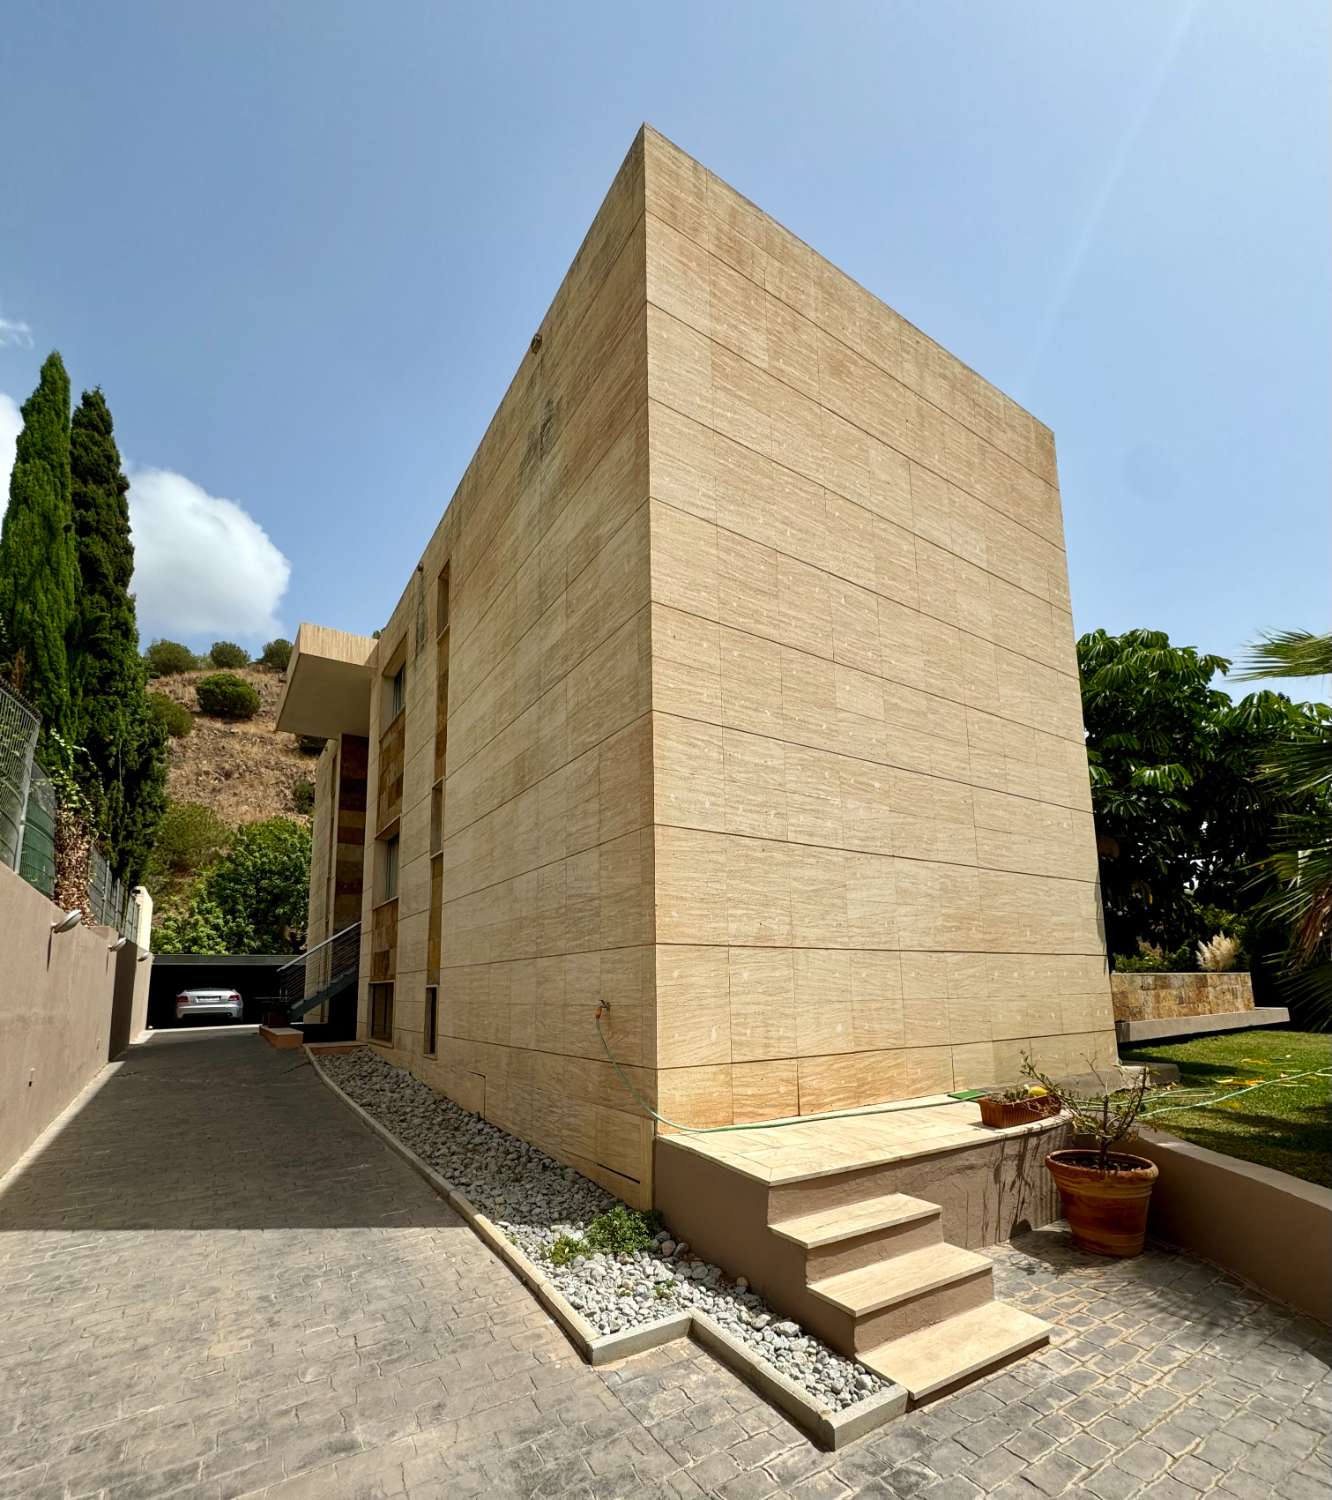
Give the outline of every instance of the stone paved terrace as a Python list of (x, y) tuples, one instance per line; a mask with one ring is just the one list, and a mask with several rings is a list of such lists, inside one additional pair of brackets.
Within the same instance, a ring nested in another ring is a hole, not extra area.
[(272, 1052), (249, 1033), (165, 1033), (138, 1047), (0, 1200), (0, 1497), (151, 1500), (155, 1497), (433, 1497), (893, 1496), (1190, 1500), (1197, 1494), (1325, 1500), (1332, 1419), (1328, 1333), (1188, 1257), (1154, 1251), (1130, 1263), (1104, 1263), (1072, 1251), (1063, 1232), (1048, 1229), (995, 1252), (1001, 1294), (1058, 1322), (1057, 1344), (836, 1454), (825, 1454), (697, 1347), (681, 1342), (603, 1371), (586, 1367), (529, 1295), (415, 1175), (322, 1087), (300, 1054)]

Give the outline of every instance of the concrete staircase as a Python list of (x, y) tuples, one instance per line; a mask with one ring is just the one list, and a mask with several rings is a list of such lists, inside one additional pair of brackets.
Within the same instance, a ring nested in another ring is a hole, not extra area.
[(839, 1350), (905, 1388), (915, 1403), (940, 1395), (1046, 1343), (1051, 1329), (1041, 1319), (994, 1300), (992, 1262), (978, 1249), (1008, 1238), (1016, 1229), (1058, 1217), (1058, 1202), (1041, 1163), (1045, 1152), (1061, 1143), (1067, 1129), (1057, 1118), (1000, 1131), (982, 1127), (975, 1105), (942, 1100), (938, 1109), (797, 1124), (754, 1135), (662, 1135), (656, 1140), (656, 1200), (667, 1222), (703, 1256), (748, 1279), (767, 1302)]
[[(804, 1317), (827, 1342), (904, 1387), (917, 1402), (952, 1388), (1047, 1342), (1050, 1326), (1031, 1315), (993, 1300), (992, 1264), (987, 1257), (944, 1241), (941, 1206), (905, 1194), (891, 1193), (779, 1217), (768, 1224), (772, 1234), (802, 1252), (805, 1290), (810, 1306)], [(792, 1195), (789, 1188), (778, 1194), (778, 1213)], [(835, 1192), (839, 1184), (821, 1179), (822, 1190)]]

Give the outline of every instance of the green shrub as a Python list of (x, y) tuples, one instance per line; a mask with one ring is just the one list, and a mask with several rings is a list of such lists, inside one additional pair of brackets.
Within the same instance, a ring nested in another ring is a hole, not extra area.
[(623, 1204), (617, 1203), (589, 1223), (583, 1235), (584, 1241), (590, 1251), (611, 1254), (629, 1253), (648, 1248), (652, 1243), (660, 1222), (656, 1213), (633, 1210)]
[(153, 850), (148, 863), (147, 880), (150, 887), (167, 885), (183, 877), (197, 875), (210, 866), (226, 848), (232, 837), (232, 830), (209, 808), (201, 804), (172, 802), (167, 807), (158, 826)]
[(294, 809), (298, 814), (309, 815), (313, 812), (315, 800), (315, 783), (307, 778), (295, 783), (292, 790), (292, 804)]
[(193, 726), (193, 716), (187, 708), (166, 694), (158, 691), (147, 694), (149, 704), (153, 715), (171, 737), (180, 738), (189, 734)]
[(218, 906), (200, 895), (184, 909), (160, 911), (154, 922), (152, 944), (155, 952), (163, 954), (185, 953), (219, 955), (232, 951), (231, 932), (225, 915)]
[(1117, 955), (1114, 960), (1114, 971), (1122, 973), (1191, 972), (1197, 968), (1195, 956), (1187, 942), (1174, 950), (1167, 951), (1161, 946), (1148, 943), (1140, 939), (1138, 943), (1138, 952), (1133, 955)]
[(325, 737), (301, 734), (297, 736), (299, 750), (303, 754), (316, 756), (322, 753), (326, 742)]
[(150, 677), (171, 675), (195, 670), (198, 664), (194, 653), (182, 643), (163, 639), (152, 642), (142, 655)]
[(265, 669), (281, 672), (286, 671), (293, 648), (292, 642), (284, 638), (278, 638), (266, 643), (259, 658), (258, 664)]
[(217, 673), (201, 679), (195, 686), (201, 711), (211, 716), (234, 719), (252, 719), (261, 707), (259, 695), (252, 685), (233, 673)]
[(210, 647), (209, 660), (213, 666), (223, 669), (239, 669), (250, 665), (250, 656), (244, 648), (234, 642), (224, 641), (217, 641)]
[(566, 1266), (578, 1257), (587, 1253), (587, 1248), (580, 1238), (566, 1234), (558, 1237), (546, 1252), (546, 1258), (555, 1266)]

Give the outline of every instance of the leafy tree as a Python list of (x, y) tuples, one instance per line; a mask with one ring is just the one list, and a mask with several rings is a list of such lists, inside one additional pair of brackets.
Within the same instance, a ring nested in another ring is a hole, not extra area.
[(127, 501), (128, 482), (123, 473), (109, 409), (100, 389), (84, 393), (72, 417), (70, 444), (71, 498), (79, 587), (69, 641), (69, 667), (79, 741), (87, 756), (80, 763), (94, 828), (115, 873), (135, 882), (142, 874), (165, 803), (166, 759), (163, 726), (144, 696), (146, 670), (139, 653), (135, 605), (130, 589), (134, 560)]
[(17, 440), (7, 507), (0, 536), (0, 620), (11, 661), (11, 678), (41, 712), (44, 738), (55, 732), (72, 739), (75, 726), (69, 677), (67, 642), (74, 617), (77, 573), (70, 496), (70, 386), (60, 354), (52, 352), (44, 362), (37, 387), (22, 407), (23, 426)]
[(260, 708), (260, 698), (254, 687), (235, 673), (218, 673), (200, 679), (195, 687), (201, 711), (211, 716), (234, 719), (252, 719)]
[(209, 659), (214, 667), (226, 669), (239, 669), (247, 667), (250, 663), (249, 654), (244, 648), (234, 642), (224, 641), (215, 641), (209, 650)]
[(285, 638), (276, 638), (265, 645), (259, 659), (259, 664), (266, 669), (284, 673), (288, 665), (293, 648), (293, 643)]
[[(1269, 884), (1259, 910), (1284, 937), (1281, 962), (1288, 998), (1305, 1011), (1305, 1022), (1326, 1027), (1332, 1020), (1332, 714), (1320, 704), (1321, 712), (1309, 714), (1299, 734), (1268, 749), (1261, 768), (1263, 778), (1288, 804), (1278, 819), (1272, 849), (1264, 865)], [(1242, 679), (1332, 677), (1332, 635), (1298, 631), (1269, 635), (1250, 649)]]
[(193, 716), (190, 710), (165, 693), (153, 692), (146, 695), (150, 709), (169, 736), (173, 738), (181, 738), (187, 736), (193, 729)]
[(208, 870), (225, 851), (232, 839), (234, 831), (207, 806), (197, 803), (173, 802), (168, 805), (159, 824), (148, 870), (148, 879), (151, 889), (159, 890), (183, 878), (199, 876)]
[[(162, 876), (200, 871), (182, 900), (163, 909), (154, 933), (154, 946), (160, 952), (269, 953), (299, 950), (307, 917), (311, 838), (308, 829), (291, 819), (279, 817), (242, 826), (232, 833), (206, 808), (185, 803), (169, 809), (154, 858)], [(222, 850), (222, 839), (230, 839), (230, 848)]]
[[(155, 925), (152, 940), (154, 950), (163, 954), (187, 953), (216, 955), (252, 951), (244, 945), (244, 931), (238, 933), (236, 927), (216, 904), (202, 894), (185, 909), (164, 911)], [(238, 935), (243, 940), (240, 946), (236, 941)]]
[[(1260, 899), (1253, 887), (1254, 869), (1270, 850), (1278, 821), (1292, 809), (1288, 792), (1258, 774), (1273, 749), (1303, 737), (1317, 711), (1272, 692), (1252, 694), (1237, 703), (1210, 683), (1215, 674), (1228, 671), (1228, 660), (1171, 644), (1165, 633), (1138, 629), (1114, 637), (1101, 630), (1081, 637), (1078, 648), (1107, 941), (1111, 957), (1136, 955), (1140, 941), (1168, 952), (1213, 936), (1219, 912), (1243, 913)], [(1251, 928), (1247, 940), (1261, 949), (1261, 936)]]
[(282, 952), (299, 948), (307, 918), (311, 838), (309, 830), (291, 819), (279, 817), (242, 826), (228, 854), (207, 874), (202, 894), (226, 913), (232, 927), (233, 942), (246, 944), (235, 952)]
[(160, 639), (151, 643), (144, 653), (144, 660), (149, 677), (156, 677), (178, 674), (197, 670), (198, 660), (193, 652), (184, 644), (170, 640)]

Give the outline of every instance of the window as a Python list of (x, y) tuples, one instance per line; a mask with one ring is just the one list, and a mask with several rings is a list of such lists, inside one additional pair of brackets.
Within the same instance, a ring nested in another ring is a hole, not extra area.
[(389, 691), (389, 722), (395, 719), (405, 706), (405, 664), (395, 672), (390, 680)]
[(428, 1056), (435, 1056), (437, 1048), (437, 1020), (438, 988), (434, 985), (427, 985), (425, 991), (424, 1033), (423, 1044), (423, 1053)]
[(393, 996), (394, 986), (392, 982), (385, 983), (372, 983), (369, 987), (370, 1014), (369, 1021), (370, 1037), (375, 1040), (393, 1042)]
[(396, 898), (398, 894), (399, 854), (399, 836), (395, 834), (382, 841), (382, 855), (380, 901), (388, 901)]

